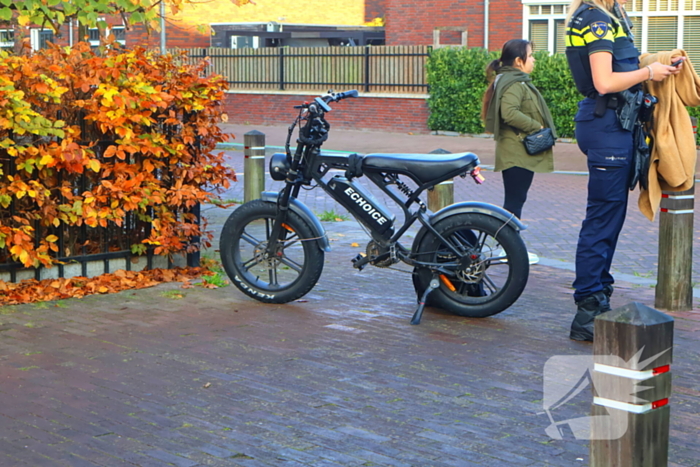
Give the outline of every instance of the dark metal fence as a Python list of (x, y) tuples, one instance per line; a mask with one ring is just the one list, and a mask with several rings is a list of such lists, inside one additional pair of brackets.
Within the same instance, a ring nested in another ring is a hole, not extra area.
[(231, 89), (286, 90), (315, 91), (333, 88), (357, 88), (364, 92), (425, 94), (428, 89), (425, 65), (432, 48), (428, 46), (359, 46), (355, 47), (291, 47), (247, 49), (204, 48), (186, 49), (190, 60), (197, 61), (206, 58), (210, 64), (208, 71), (226, 77)]

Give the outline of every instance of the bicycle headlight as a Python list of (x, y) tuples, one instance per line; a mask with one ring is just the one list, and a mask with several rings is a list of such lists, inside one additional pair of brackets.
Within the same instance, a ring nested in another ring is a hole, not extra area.
[(290, 163), (286, 154), (282, 153), (276, 153), (272, 155), (269, 163), (270, 175), (272, 179), (277, 181), (281, 181), (285, 179), (290, 168)]

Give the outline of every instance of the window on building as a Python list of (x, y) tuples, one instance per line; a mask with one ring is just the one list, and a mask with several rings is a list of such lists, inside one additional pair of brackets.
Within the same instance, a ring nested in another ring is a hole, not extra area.
[(126, 31), (124, 26), (114, 26), (110, 28), (110, 34), (114, 35), (115, 40), (120, 43), (120, 44), (125, 45), (126, 41)]
[(32, 29), (30, 32), (30, 39), (32, 50), (38, 50), (47, 48), (49, 42), (54, 42), (54, 35), (53, 31), (49, 30), (41, 29)]
[(642, 18), (638, 16), (629, 16), (632, 26), (631, 30), (634, 37), (634, 41), (637, 48), (641, 49), (641, 45), (643, 42), (644, 38), (642, 24)]
[(14, 30), (10, 29), (2, 29), (0, 32), (0, 49), (14, 49)]
[(568, 6), (568, 1), (567, 4), (556, 4), (548, 5), (544, 4), (530, 5), (528, 9), (529, 16), (528, 27), (528, 39), (535, 45), (535, 50), (539, 51), (543, 50), (556, 53), (563, 53), (565, 49), (564, 37), (565, 31), (565, 18)]
[[(684, 18), (683, 37), (683, 47), (693, 63), (700, 64), (700, 16), (688, 16)], [(700, 0), (695, 0), (699, 8), (700, 6)]]
[(554, 39), (554, 53), (565, 53), (566, 44), (565, 41), (565, 35), (566, 29), (565, 20), (561, 19), (562, 20), (554, 20), (554, 28), (555, 32)]
[(530, 21), (530, 31), (528, 40), (533, 44), (533, 49), (538, 50), (548, 50), (548, 22), (546, 21), (536, 20), (538, 21)]
[(91, 28), (89, 29), (88, 30), (88, 40), (92, 46), (99, 46), (100, 41), (101, 37), (100, 30), (96, 28)]
[(246, 48), (259, 48), (259, 36), (231, 36), (230, 40), (230, 44), (231, 48), (235, 49)]
[[(125, 26), (109, 26), (104, 31), (105, 36), (114, 35), (115, 41), (122, 45), (126, 45), (125, 36)], [(101, 34), (100, 29), (96, 28), (89, 28), (88, 31), (88, 40), (92, 48), (99, 47), (101, 40)]]
[(650, 17), (648, 20), (648, 29), (646, 51), (651, 53), (675, 49), (678, 44), (678, 17)]

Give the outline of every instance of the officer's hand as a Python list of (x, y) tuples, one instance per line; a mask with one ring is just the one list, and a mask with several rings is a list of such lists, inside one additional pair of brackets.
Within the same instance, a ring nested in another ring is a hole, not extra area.
[(677, 67), (673, 67), (668, 65), (661, 64), (660, 62), (655, 62), (650, 65), (653, 71), (653, 75), (652, 80), (658, 82), (662, 81), (669, 76), (678, 74), (682, 68), (682, 64)]

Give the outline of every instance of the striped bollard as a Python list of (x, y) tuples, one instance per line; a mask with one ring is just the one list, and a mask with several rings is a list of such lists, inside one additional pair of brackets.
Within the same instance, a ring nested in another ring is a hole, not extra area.
[(244, 202), (246, 202), (260, 198), (261, 192), (265, 190), (265, 134), (255, 130), (244, 133)]
[(639, 303), (635, 302), (600, 315), (595, 320), (593, 387), (594, 391), (591, 424), (590, 467), (666, 467), (668, 463), (671, 381), (671, 371), (674, 321), (670, 316)]
[[(454, 183), (453, 178), (449, 180), (446, 180), (438, 184), (433, 188), (428, 191), (428, 207), (432, 212), (436, 212), (445, 207), (454, 203)], [(442, 149), (437, 149), (429, 153), (431, 154), (450, 154), (450, 151)]]
[[(692, 255), (694, 212), (694, 185), (687, 191), (663, 191), (660, 207), (657, 283), (655, 291), (655, 307), (671, 311), (686, 311), (692, 309), (693, 288), (692, 283)], [(690, 117), (695, 135), (697, 131), (697, 119)]]

